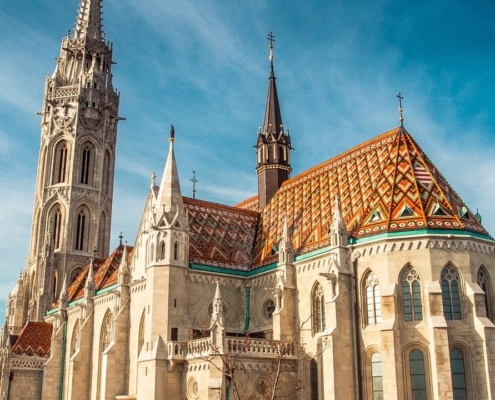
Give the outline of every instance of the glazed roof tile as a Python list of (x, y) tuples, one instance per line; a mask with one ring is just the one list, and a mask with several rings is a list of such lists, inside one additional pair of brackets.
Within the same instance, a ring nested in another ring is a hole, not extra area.
[[(94, 282), (96, 291), (103, 289), (117, 283), (118, 281), (118, 269), (121, 262), (124, 248), (124, 245), (119, 245), (107, 259), (95, 259), (94, 264)], [(89, 270), (89, 262), (68, 289), (68, 293), (69, 301), (73, 301), (83, 297), (84, 295), (84, 289)], [(128, 253), (128, 261), (130, 261), (133, 247), (127, 245)]]
[[(352, 237), (359, 238), (384, 233), (426, 229), (430, 228), (469, 231), (489, 235), (474, 216), (406, 130), (400, 127), (383, 134), (317, 166), (285, 182), (261, 213), (254, 247), (253, 266), (263, 265), (273, 260), (273, 246), (277, 244), (281, 237), (284, 219), (286, 214), (294, 247), (299, 254), (329, 245), (328, 230), (332, 219), (334, 198), (338, 197), (343, 218)], [(237, 205), (241, 207), (251, 208), (256, 201), (253, 197)], [(463, 207), (466, 213), (461, 218)]]
[(258, 218), (258, 212), (184, 197), (184, 204), (188, 214), (190, 234), (190, 247), (189, 254), (190, 262), (209, 266), (248, 271), (251, 265), (251, 257)]
[(32, 356), (36, 355), (40, 357), (49, 357), (51, 346), (51, 338), (53, 329), (52, 324), (49, 323), (29, 321), (23, 328), (11, 350), (12, 354)]

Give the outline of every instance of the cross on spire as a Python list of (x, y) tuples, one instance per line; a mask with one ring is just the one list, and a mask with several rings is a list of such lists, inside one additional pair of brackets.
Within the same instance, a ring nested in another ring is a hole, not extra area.
[(193, 184), (193, 189), (192, 191), (193, 199), (195, 199), (196, 191), (196, 184), (198, 181), (195, 176), (196, 172), (195, 171), (191, 171), (193, 172), (193, 177), (194, 178), (190, 179)]
[(402, 102), (403, 96), (402, 98), (400, 91), (398, 95), (397, 96), (397, 97), (399, 100), (399, 107), (398, 111), (400, 116), (399, 119), (402, 128), (403, 126), (403, 120), (404, 122), (403, 113)]
[(273, 63), (273, 51), (275, 40), (275, 38), (272, 32), (269, 32), (267, 39), (270, 43), (269, 47), (270, 51), (270, 55), (269, 58)]

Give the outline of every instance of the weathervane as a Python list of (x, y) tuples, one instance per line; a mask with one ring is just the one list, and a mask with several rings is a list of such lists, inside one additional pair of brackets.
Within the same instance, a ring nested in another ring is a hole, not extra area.
[(191, 171), (193, 172), (193, 177), (194, 178), (190, 179), (193, 184), (193, 188), (192, 192), (193, 196), (193, 199), (195, 199), (196, 191), (196, 184), (198, 181), (195, 176), (196, 172), (195, 171)]
[(268, 35), (267, 40), (269, 40), (270, 44), (269, 47), (270, 51), (270, 55), (269, 58), (272, 63), (273, 61), (273, 51), (275, 40), (275, 38), (271, 31)]
[(403, 113), (402, 102), (403, 96), (402, 98), (400, 91), (398, 95), (397, 96), (397, 97), (399, 100), (399, 107), (398, 111), (400, 115), (399, 120), (402, 128), (403, 126), (403, 120), (404, 122)]

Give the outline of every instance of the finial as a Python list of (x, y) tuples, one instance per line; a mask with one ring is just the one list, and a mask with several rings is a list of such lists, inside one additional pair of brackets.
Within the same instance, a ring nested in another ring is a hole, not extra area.
[(196, 191), (196, 184), (198, 181), (195, 176), (196, 172), (195, 171), (191, 171), (193, 172), (193, 179), (192, 177), (191, 181), (193, 184), (193, 189), (192, 191), (193, 199), (195, 199)]
[(402, 98), (400, 91), (398, 95), (397, 96), (397, 97), (399, 100), (399, 107), (398, 111), (400, 115), (399, 120), (402, 128), (403, 126), (403, 120), (404, 122), (403, 113), (402, 102), (403, 96)]
[(155, 172), (152, 172), (151, 177), (151, 188), (154, 188), (156, 185), (156, 176)]
[(175, 126), (171, 125), (170, 132), (170, 136), (169, 140), (172, 142), (174, 141), (175, 137), (175, 132), (174, 127)]
[(119, 236), (120, 246), (122, 246), (122, 240), (123, 238), (122, 231)]
[(269, 32), (267, 39), (268, 39), (270, 43), (269, 47), (270, 51), (269, 59), (272, 63), (273, 61), (273, 51), (275, 40), (275, 38), (272, 32)]

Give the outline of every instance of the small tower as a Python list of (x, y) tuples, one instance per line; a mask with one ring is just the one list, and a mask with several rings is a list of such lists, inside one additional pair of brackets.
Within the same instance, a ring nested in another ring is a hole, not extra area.
[(280, 108), (275, 79), (273, 60), (274, 37), (271, 32), (268, 37), (270, 53), (270, 71), (268, 92), (263, 127), (259, 132), (256, 145), (257, 159), (258, 188), (259, 208), (262, 209), (266, 206), (284, 181), (288, 180), (291, 172), (290, 159), (291, 142), (288, 130), (285, 134)]
[(119, 94), (113, 87), (112, 79), (113, 51), (112, 45), (106, 41), (102, 28), (101, 0), (81, 0), (74, 31), (63, 38), (54, 73), (46, 79), (44, 97), (41, 113), (41, 143), (39, 156), (30, 249), (26, 268), (30, 282), (29, 305), (29, 319), (41, 322), (46, 312), (58, 298), (61, 286), (61, 279), (66, 273), (69, 283), (90, 259), (95, 248), (99, 257), (108, 257), (110, 237), (116, 141), (119, 103)]

